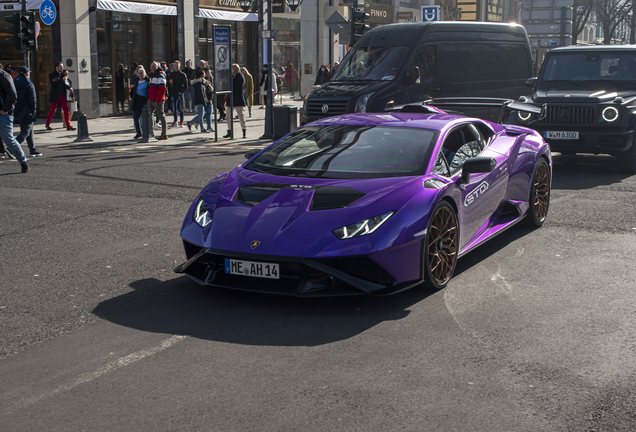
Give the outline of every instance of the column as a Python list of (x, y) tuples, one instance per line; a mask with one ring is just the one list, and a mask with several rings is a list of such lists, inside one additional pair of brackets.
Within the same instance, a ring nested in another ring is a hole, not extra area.
[(90, 14), (95, 12), (89, 12), (89, 0), (64, 0), (64, 7), (58, 9), (60, 24), (61, 46), (61, 60), (68, 71), (74, 88), (75, 96), (78, 101), (82, 111), (90, 118), (97, 117), (99, 113), (95, 111), (93, 101), (98, 99), (97, 83), (93, 84), (91, 69), (91, 47)]

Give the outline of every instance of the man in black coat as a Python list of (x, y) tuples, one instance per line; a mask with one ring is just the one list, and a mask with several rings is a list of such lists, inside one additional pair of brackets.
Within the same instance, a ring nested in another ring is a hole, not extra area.
[(55, 70), (49, 74), (50, 88), (49, 101), (51, 105), (47, 118), (46, 125), (46, 129), (52, 130), (51, 125), (50, 127), (51, 120), (59, 104), (63, 111), (63, 117), (67, 130), (76, 130), (71, 124), (68, 107), (66, 101), (66, 88), (63, 83), (62, 75), (61, 75), (64, 69), (61, 61), (55, 64)]
[[(232, 83), (232, 102), (235, 110), (238, 116), (243, 133), (243, 138), (246, 138), (246, 126), (243, 113), (244, 108), (246, 104), (244, 97), (244, 92), (243, 88), (245, 84), (245, 79), (240, 70), (240, 66), (237, 64), (232, 64), (232, 74), (233, 78)], [(232, 120), (232, 113), (230, 112), (226, 114), (228, 130), (224, 138), (233, 138), (230, 124)]]
[(188, 83), (188, 87), (185, 92), (184, 96), (185, 102), (185, 109), (188, 113), (195, 110), (193, 96), (194, 98), (193, 90), (192, 86), (190, 82), (195, 78), (194, 74), (195, 70), (191, 67), (192, 65), (191, 60), (186, 60), (186, 66), (182, 70), (185, 74), (187, 78)]
[(21, 144), (26, 139), (27, 144), (30, 152), (30, 157), (38, 157), (42, 155), (35, 146), (33, 139), (33, 124), (36, 120), (37, 95), (34, 85), (30, 79), (30, 70), (24, 66), (19, 68), (19, 73), (14, 82), (17, 93), (17, 101), (14, 112), (14, 124), (20, 124), (20, 134), (16, 137), (16, 141)]
[[(185, 92), (188, 86), (188, 80), (186, 74), (180, 70), (180, 61), (176, 59), (173, 65), (173, 71), (169, 73), (167, 77), (168, 81), (169, 92), (173, 114), (174, 119), (171, 127), (184, 127), (184, 114)], [(180, 114), (180, 121), (177, 125), (177, 114)]]
[(12, 77), (4, 70), (0, 70), (0, 136), (6, 147), (6, 152), (14, 157), (21, 165), (22, 173), (28, 172), (29, 166), (25, 155), (20, 145), (15, 139), (13, 135), (13, 120), (14, 108), (17, 97), (16, 91)]

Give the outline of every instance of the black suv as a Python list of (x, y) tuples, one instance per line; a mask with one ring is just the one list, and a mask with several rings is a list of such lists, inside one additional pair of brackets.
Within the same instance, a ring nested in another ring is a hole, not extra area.
[[(529, 79), (527, 84), (532, 87), (532, 101), (537, 104), (547, 104), (547, 111), (544, 118), (532, 122), (529, 126), (541, 132), (553, 151), (565, 154), (587, 153), (617, 155), (623, 171), (636, 172), (636, 145), (633, 140), (636, 126), (636, 46), (582, 46), (557, 48), (547, 53), (538, 77)], [(531, 118), (526, 113), (519, 113), (517, 123), (530, 122)]]

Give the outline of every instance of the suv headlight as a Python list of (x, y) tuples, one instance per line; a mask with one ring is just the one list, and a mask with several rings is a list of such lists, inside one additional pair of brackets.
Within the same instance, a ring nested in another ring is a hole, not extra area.
[(208, 225), (212, 222), (212, 218), (207, 210), (205, 205), (203, 199), (200, 199), (195, 208), (193, 215), (194, 220), (199, 226), (204, 227)]
[(517, 114), (518, 118), (522, 121), (525, 122), (531, 119), (532, 115), (532, 113), (528, 112), (518, 111)]
[(355, 112), (358, 112), (365, 113), (367, 109), (368, 102), (370, 98), (374, 93), (372, 92), (359, 97), (356, 103)]
[(396, 212), (394, 210), (353, 224), (351, 224), (332, 231), (339, 239), (348, 239), (362, 236), (370, 234), (374, 232)]
[(612, 106), (610, 106), (603, 109), (602, 113), (602, 117), (605, 121), (610, 122), (612, 122), (618, 119), (619, 115), (619, 113), (618, 109)]

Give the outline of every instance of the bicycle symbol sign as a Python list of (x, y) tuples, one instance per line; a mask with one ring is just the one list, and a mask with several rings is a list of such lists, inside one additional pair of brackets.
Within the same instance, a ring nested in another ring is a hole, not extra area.
[(42, 21), (45, 25), (49, 25), (53, 24), (56, 18), (56, 9), (54, 3), (50, 0), (44, 0), (40, 6), (40, 17)]

